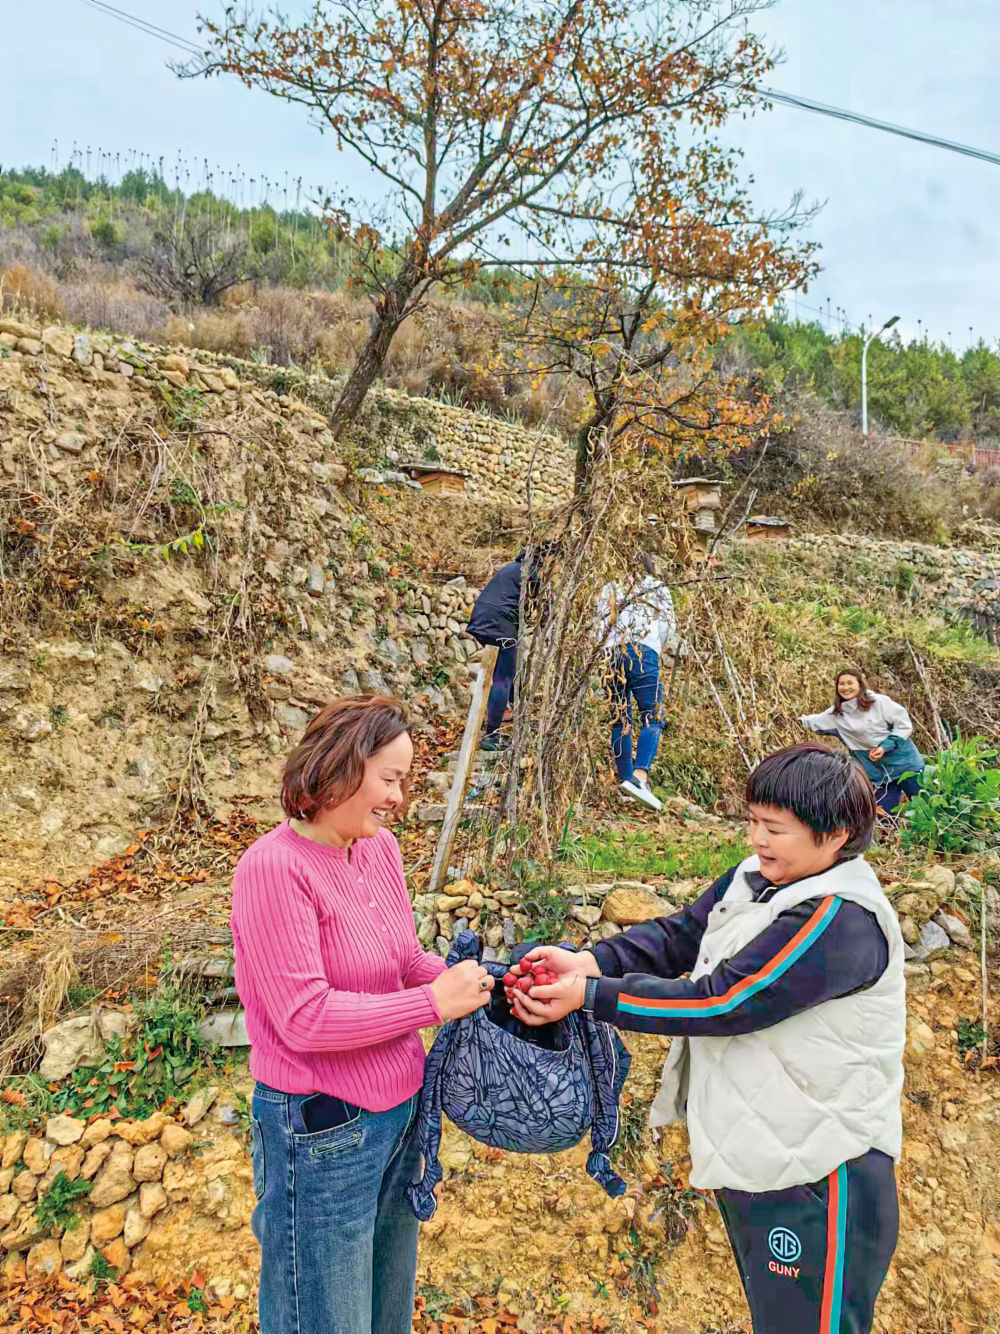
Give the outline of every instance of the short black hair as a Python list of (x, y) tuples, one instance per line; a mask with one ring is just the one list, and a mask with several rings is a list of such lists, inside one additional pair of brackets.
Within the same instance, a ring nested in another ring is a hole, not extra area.
[(864, 852), (870, 845), (877, 811), (873, 787), (863, 768), (851, 756), (835, 752), (818, 742), (806, 742), (777, 751), (766, 757), (749, 776), (745, 792), (747, 804), (775, 806), (790, 811), (811, 829), (818, 844), (826, 834), (847, 829), (848, 838), (841, 852), (841, 856), (853, 856)]

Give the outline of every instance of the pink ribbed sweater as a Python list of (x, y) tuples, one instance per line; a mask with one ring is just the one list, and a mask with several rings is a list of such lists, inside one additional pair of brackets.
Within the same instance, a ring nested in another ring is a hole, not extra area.
[(446, 967), (442, 958), (424, 952), (417, 941), (398, 843), (388, 830), (354, 843), (349, 853), (302, 837), (285, 822), (257, 840), (242, 856), (235, 872), (232, 916), (237, 988), (246, 1013), (251, 1072), (257, 1080), (288, 1093), (325, 1092), (375, 1112), (397, 1106), (421, 1088), (425, 1054), (418, 1030), (441, 1022), (429, 985)]

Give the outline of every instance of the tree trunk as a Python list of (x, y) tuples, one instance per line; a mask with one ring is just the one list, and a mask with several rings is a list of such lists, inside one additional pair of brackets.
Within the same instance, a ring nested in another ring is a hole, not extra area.
[(411, 298), (417, 285), (417, 279), (411, 268), (407, 265), (393, 285), (376, 304), (370, 333), (356, 360), (330, 418), (331, 427), (334, 437), (338, 439), (357, 413), (373, 383), (380, 374), (394, 335), (409, 312)]

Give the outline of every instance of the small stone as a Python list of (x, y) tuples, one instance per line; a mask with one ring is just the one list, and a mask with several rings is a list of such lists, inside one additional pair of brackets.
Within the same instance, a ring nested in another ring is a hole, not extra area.
[(93, 350), (89, 338), (83, 334), (76, 334), (73, 340), (72, 358), (82, 367), (90, 367), (93, 363)]
[(161, 1178), (164, 1166), (169, 1158), (166, 1151), (160, 1143), (149, 1143), (138, 1149), (136, 1153), (132, 1171), (133, 1175), (138, 1182), (155, 1182)]
[(75, 1283), (83, 1282), (90, 1275), (93, 1265), (94, 1258), (97, 1254), (96, 1250), (92, 1245), (88, 1245), (81, 1258), (73, 1263), (67, 1265), (64, 1271), (67, 1277)]
[(111, 1154), (113, 1145), (110, 1141), (105, 1140), (93, 1146), (87, 1153), (82, 1166), (80, 1174), (85, 1180), (92, 1180)]
[(179, 372), (185, 377), (190, 373), (190, 364), (187, 357), (178, 353), (171, 353), (159, 360), (158, 364), (163, 370)]
[(114, 1129), (116, 1135), (134, 1147), (151, 1144), (154, 1140), (158, 1139), (169, 1120), (164, 1112), (157, 1112), (142, 1120), (130, 1122), (126, 1121), (118, 1122)]
[(302, 709), (296, 706), (282, 704), (275, 709), (275, 718), (284, 729), (291, 731), (300, 731), (304, 729), (310, 720), (310, 715)]
[(16, 1170), (14, 1166), (4, 1169), (0, 1169), (0, 1197), (9, 1191)]
[(107, 1160), (94, 1179), (94, 1187), (90, 1198), (93, 1208), (102, 1208), (120, 1201), (130, 1194), (137, 1185), (131, 1171), (133, 1159), (133, 1150), (126, 1142), (119, 1140), (115, 1142)]
[(250, 1045), (246, 1029), (245, 1014), (242, 1009), (227, 1009), (208, 1014), (199, 1025), (199, 1032), (202, 1042), (216, 1044), (224, 1048), (244, 1048)]
[(86, 1129), (85, 1121), (66, 1115), (59, 1115), (48, 1120), (46, 1124), (46, 1138), (52, 1141), (59, 1146), (75, 1144), (80, 1141)]
[(926, 962), (950, 948), (951, 942), (946, 931), (936, 921), (929, 921), (922, 926), (919, 933), (920, 943), (918, 955), (921, 960)]
[(58, 1148), (53, 1154), (43, 1184), (47, 1184), (61, 1172), (65, 1173), (66, 1177), (71, 1180), (78, 1179), (85, 1156), (84, 1151), (77, 1143)]
[(182, 1112), (182, 1119), (188, 1127), (193, 1126), (205, 1116), (220, 1092), (218, 1086), (208, 1086), (197, 1091)]
[(101, 1253), (106, 1262), (115, 1270), (118, 1278), (126, 1274), (131, 1264), (131, 1257), (122, 1238), (118, 1237), (108, 1245), (101, 1249)]
[(903, 914), (899, 919), (899, 923), (902, 936), (905, 943), (910, 946), (915, 947), (919, 944), (920, 937), (918, 928), (912, 917)]
[(126, 1216), (123, 1232), (124, 1245), (130, 1249), (141, 1243), (149, 1233), (151, 1226), (151, 1221), (141, 1213), (139, 1207), (134, 1205)]
[(441, 912), (451, 912), (454, 908), (464, 907), (466, 900), (464, 896), (446, 895), (439, 895), (435, 901), (435, 910)]
[(99, 1118), (86, 1127), (80, 1142), (85, 1149), (100, 1144), (108, 1139), (112, 1132), (113, 1127), (110, 1118)]
[(0, 1232), (9, 1227), (16, 1215), (21, 1202), (15, 1194), (6, 1194), (0, 1197)]
[(89, 1243), (90, 1219), (80, 1218), (76, 1226), (67, 1229), (63, 1235), (60, 1245), (61, 1253), (65, 1263), (70, 1263), (80, 1260), (86, 1252)]
[(590, 927), (595, 927), (601, 921), (603, 908), (599, 905), (575, 905), (570, 910), (572, 918)]
[(315, 565), (309, 567), (307, 588), (310, 595), (317, 597), (322, 596), (326, 585), (326, 574), (322, 567)]
[(934, 923), (941, 927), (953, 942), (966, 948), (972, 948), (973, 942), (968, 925), (957, 915), (941, 910), (933, 918)]
[(102, 1057), (104, 1049), (91, 1015), (85, 1015), (66, 1020), (43, 1032), (41, 1039), (46, 1051), (38, 1070), (45, 1082), (59, 1082), (79, 1067), (94, 1064)]
[(49, 326), (42, 331), (41, 341), (46, 349), (66, 359), (72, 358), (73, 349), (73, 334), (56, 326)]
[(59, 1242), (52, 1238), (47, 1238), (33, 1247), (28, 1254), (26, 1264), (26, 1276), (29, 1281), (49, 1278), (62, 1270), (63, 1262)]
[(141, 1183), (139, 1190), (139, 1210), (145, 1219), (151, 1219), (167, 1205), (167, 1195), (162, 1185), (158, 1182), (152, 1183)]
[(22, 338), (17, 341), (16, 346), (17, 350), (25, 355), (32, 356), (37, 356), (41, 355), (44, 349), (40, 340), (32, 338)]
[(109, 1207), (95, 1211), (91, 1217), (90, 1239), (98, 1246), (108, 1243), (121, 1234), (125, 1223), (126, 1211), (122, 1204), (117, 1203)]
[(37, 1176), (42, 1176), (47, 1169), (55, 1146), (42, 1138), (35, 1137), (28, 1140), (22, 1155), (26, 1168)]
[(16, 805), (39, 815), (43, 808), (43, 800), (37, 789), (25, 786), (14, 788), (11, 792), (11, 796)]
[(171, 1160), (175, 1159), (189, 1148), (194, 1142), (194, 1137), (188, 1130), (174, 1122), (170, 1122), (164, 1129), (159, 1141)]
[(914, 1017), (910, 1017), (907, 1021), (907, 1032), (906, 1049), (908, 1053), (917, 1056), (928, 1055), (935, 1050), (936, 1041), (934, 1033), (927, 1023)]
[(24, 1147), (29, 1136), (26, 1131), (12, 1131), (5, 1139), (0, 1164), (4, 1168), (14, 1165), (21, 1159)]
[(603, 906), (603, 918), (617, 926), (634, 925), (657, 917), (671, 915), (675, 910), (672, 904), (646, 889), (618, 886), (608, 895)]
[(80, 455), (88, 442), (85, 436), (70, 431), (59, 435), (54, 442), (57, 449), (63, 453), (76, 456)]
[(934, 864), (926, 869), (923, 877), (924, 881), (933, 891), (937, 897), (939, 903), (942, 904), (951, 899), (955, 894), (956, 880), (955, 872), (948, 867), (938, 864)]
[(284, 656), (276, 654), (270, 654), (265, 657), (264, 664), (267, 671), (272, 674), (277, 675), (285, 675), (291, 672), (294, 667), (294, 663), (288, 658)]
[(15, 709), (8, 723), (10, 735), (17, 739), (29, 742), (34, 742), (52, 733), (52, 726), (49, 721), (25, 707), (21, 706)]
[(7, 334), (16, 339), (26, 338), (37, 339), (40, 335), (40, 331), (34, 327), (12, 318), (0, 317), (0, 333)]
[(29, 1171), (23, 1171), (14, 1178), (12, 1185), (12, 1193), (20, 1202), (25, 1203), (35, 1198), (37, 1190), (37, 1178)]

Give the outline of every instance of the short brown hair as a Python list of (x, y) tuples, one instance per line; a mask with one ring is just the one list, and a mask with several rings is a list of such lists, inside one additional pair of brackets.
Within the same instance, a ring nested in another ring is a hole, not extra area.
[(746, 785), (745, 797), (748, 804), (771, 806), (789, 810), (812, 830), (815, 841), (821, 843), (824, 835), (846, 829), (848, 837), (841, 851), (842, 858), (864, 853), (870, 844), (877, 812), (873, 787), (865, 771), (850, 755), (830, 750), (819, 742), (806, 742), (777, 751), (766, 757), (751, 774)]
[(366, 760), (385, 745), (411, 729), (403, 704), (395, 699), (377, 695), (344, 697), (327, 703), (309, 723), (301, 741), (288, 757), (283, 771), (281, 801), (287, 816), (311, 821), (320, 811), (340, 804), (351, 797), (362, 785)]

